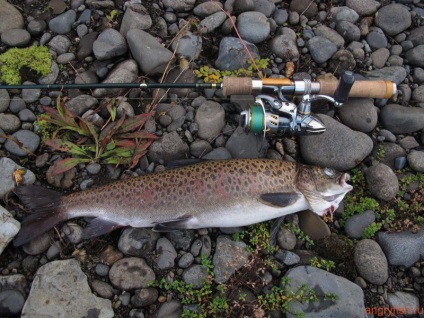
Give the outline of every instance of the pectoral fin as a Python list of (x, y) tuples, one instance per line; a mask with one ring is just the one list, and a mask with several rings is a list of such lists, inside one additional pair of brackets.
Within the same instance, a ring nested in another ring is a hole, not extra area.
[(99, 236), (105, 234), (106, 234), (116, 229), (123, 227), (123, 225), (117, 223), (112, 221), (102, 219), (98, 217), (90, 221), (90, 222), (87, 227), (84, 228), (83, 233), (83, 237), (84, 239), (88, 239)]
[(266, 193), (261, 195), (260, 198), (263, 203), (271, 206), (280, 207), (286, 207), (291, 205), (295, 203), (300, 197), (300, 195), (294, 192), (286, 193), (281, 193), (283, 192), (279, 193)]
[(179, 218), (166, 221), (159, 223), (155, 223), (155, 224), (152, 230), (158, 232), (166, 232), (183, 229), (187, 229), (190, 228), (188, 223), (189, 223), (193, 216), (189, 215), (185, 215), (180, 217)]

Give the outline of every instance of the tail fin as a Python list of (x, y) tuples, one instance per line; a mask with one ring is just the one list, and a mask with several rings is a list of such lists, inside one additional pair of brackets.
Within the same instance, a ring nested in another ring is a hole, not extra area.
[(28, 242), (44, 233), (58, 223), (68, 218), (66, 216), (61, 210), (61, 205), (62, 195), (54, 191), (32, 185), (25, 185), (14, 190), (20, 200), (24, 203), (25, 207), (31, 210), (32, 214), (25, 218), (25, 219), (21, 224), (21, 228), (18, 234), (13, 241), (14, 246), (20, 246)]

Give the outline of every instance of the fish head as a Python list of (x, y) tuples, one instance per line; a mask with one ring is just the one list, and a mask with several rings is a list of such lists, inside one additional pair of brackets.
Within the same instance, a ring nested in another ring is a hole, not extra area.
[(333, 214), (347, 193), (354, 188), (346, 182), (350, 179), (349, 174), (343, 172), (339, 172), (330, 168), (323, 168), (312, 166), (300, 166), (297, 176), (296, 185), (299, 190), (304, 195), (308, 202), (312, 211), (325, 218), (332, 220)]

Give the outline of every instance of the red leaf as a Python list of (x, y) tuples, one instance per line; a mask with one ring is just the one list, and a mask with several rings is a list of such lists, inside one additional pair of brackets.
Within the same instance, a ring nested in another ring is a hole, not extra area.
[(122, 126), (119, 133), (123, 133), (131, 131), (143, 126), (147, 120), (151, 117), (151, 113), (146, 113), (144, 114), (140, 114), (133, 117), (128, 118)]
[(57, 160), (54, 164), (52, 168), (52, 174), (56, 175), (62, 173), (63, 173), (71, 169), (80, 163), (87, 162), (91, 161), (89, 159), (77, 158), (69, 158), (65, 159)]

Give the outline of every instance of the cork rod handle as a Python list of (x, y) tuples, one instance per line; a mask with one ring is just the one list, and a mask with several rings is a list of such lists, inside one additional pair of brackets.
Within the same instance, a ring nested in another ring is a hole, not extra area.
[[(358, 97), (379, 98), (386, 99), (390, 98), (396, 94), (396, 86), (393, 82), (381, 80), (375, 81), (355, 81), (349, 93), (349, 97)], [(334, 94), (338, 85), (338, 81), (332, 80), (317, 80), (320, 84), (320, 89), (319, 93), (325, 95), (334, 96)]]

